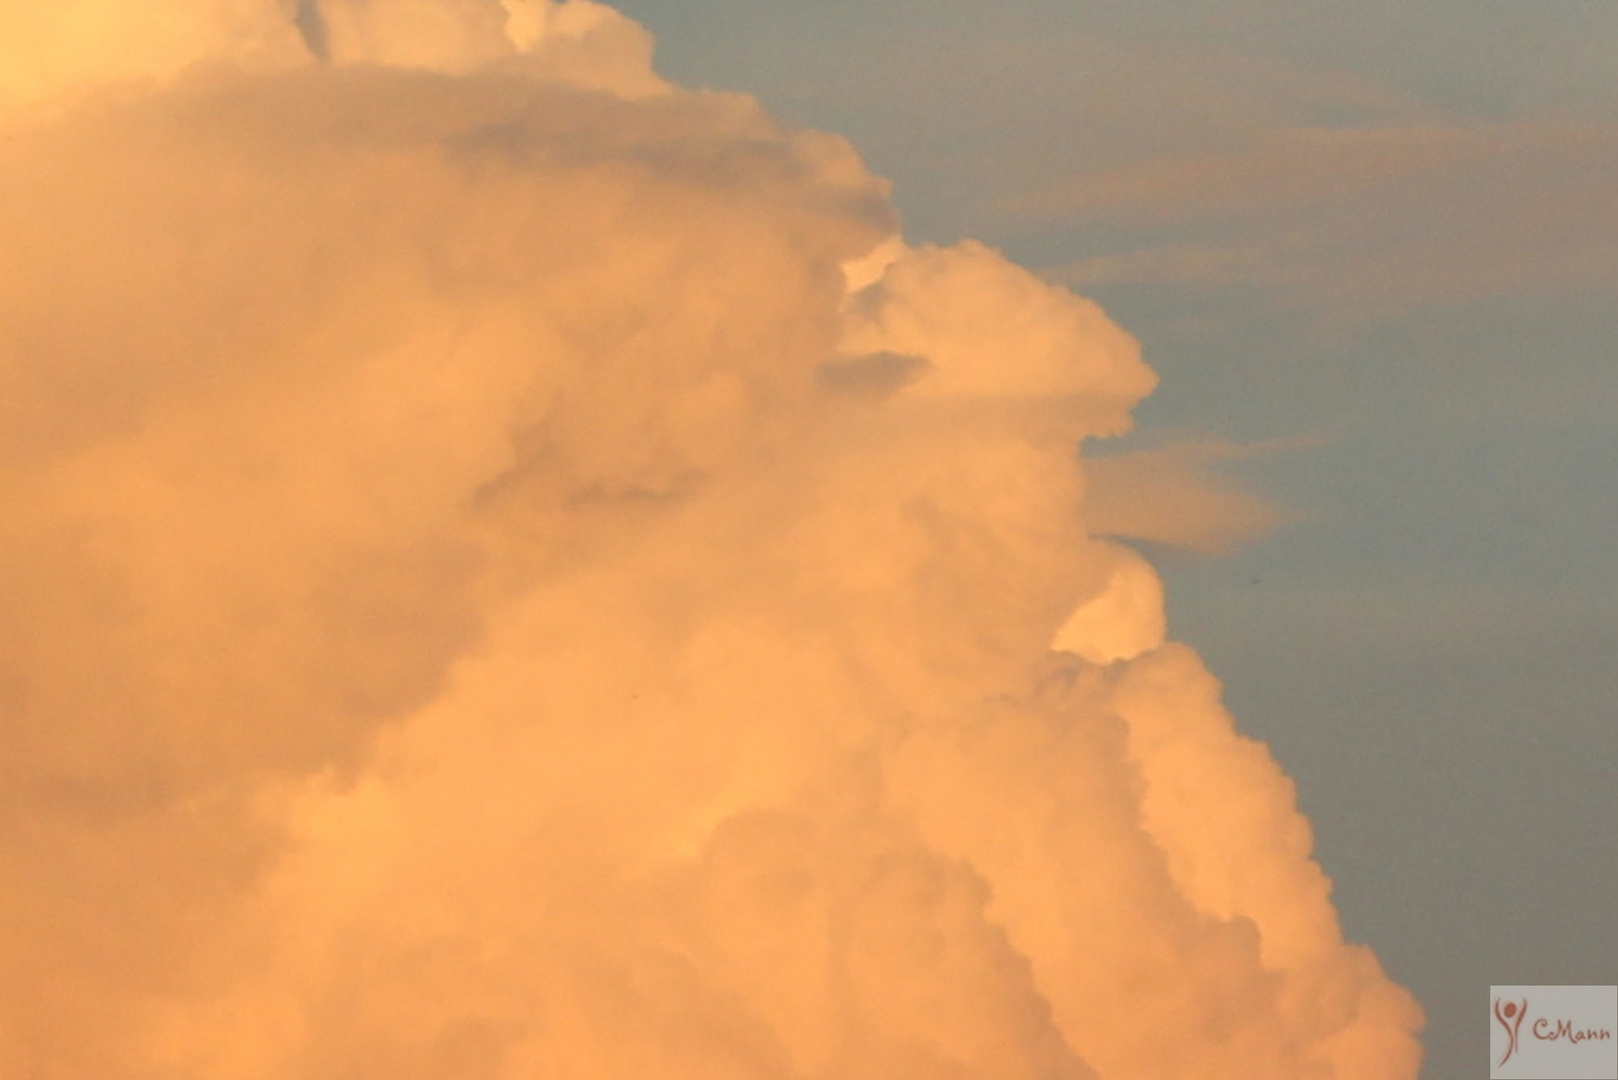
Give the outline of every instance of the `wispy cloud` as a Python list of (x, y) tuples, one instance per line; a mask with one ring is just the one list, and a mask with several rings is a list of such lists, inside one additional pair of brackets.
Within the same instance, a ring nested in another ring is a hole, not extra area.
[(1081, 175), (1053, 187), (1007, 200), (1007, 210), (1028, 219), (1128, 231), (1140, 241), (1135, 246), (1049, 268), (1054, 279), (1080, 286), (1142, 282), (1254, 287), (1291, 306), (1331, 306), (1373, 317), (1424, 305), (1499, 296), (1608, 292), (1618, 288), (1618, 184), (1618, 126), (1548, 120), (1535, 123), (1337, 130), (1305, 129), (1274, 132), (1229, 151), (1161, 158)]
[(1299, 513), (1280, 506), (1249, 489), (1239, 476), (1223, 471), (1228, 465), (1319, 445), (1319, 440), (1300, 438), (1245, 444), (1204, 438), (1179, 440), (1148, 449), (1085, 458), (1086, 481), (1085, 514), (1090, 527), (1097, 533), (1209, 554), (1221, 554), (1258, 539), (1299, 519)]

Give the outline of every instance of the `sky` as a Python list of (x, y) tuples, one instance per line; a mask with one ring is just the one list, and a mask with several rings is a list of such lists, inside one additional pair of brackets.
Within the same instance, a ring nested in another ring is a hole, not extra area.
[(1163, 381), (1139, 409), (1128, 449), (1199, 440), (1253, 448), (1222, 456), (1231, 471), (1294, 515), (1289, 526), (1218, 559), (1152, 550), (1167, 583), (1170, 631), (1206, 656), (1242, 729), (1266, 740), (1295, 780), (1350, 936), (1370, 943), (1428, 1011), (1426, 1080), (1478, 1076), (1489, 984), (1614, 982), (1618, 961), (1609, 926), (1618, 886), (1609, 763), (1618, 755), (1618, 678), (1607, 655), (1618, 636), (1618, 580), (1610, 560), (1618, 525), (1618, 297), (1618, 6), (1600, 2), (1323, 5), (1258, 2), (929, 4), (638, 3), (625, 7), (658, 33), (660, 66), (682, 82), (748, 88), (787, 117), (846, 133), (894, 190), (909, 235), (943, 240), (975, 235), (1093, 298), (1134, 335)]
[(1477, 1076), (1487, 1042), (1487, 986), (1615, 981), (1610, 773), (1618, 604), (1604, 542), (1617, 525), (1613, 290), (1618, 286), (1618, 8), (1569, 0), (1550, 5), (970, 4), (625, 3), (535, 0), (186, 0), (164, 7), (89, 0), (0, 12), (0, 478), (13, 511), (0, 528), (0, 711), (8, 744), (0, 835), (0, 1071), (55, 1080), (621, 1077), (1370, 1080)]

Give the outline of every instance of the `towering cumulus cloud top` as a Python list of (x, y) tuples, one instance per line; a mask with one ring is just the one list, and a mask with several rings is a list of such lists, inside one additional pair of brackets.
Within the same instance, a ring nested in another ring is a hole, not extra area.
[(1165, 638), (1160, 582), (1137, 553), (1089, 529), (1082, 440), (1120, 432), (1153, 380), (1133, 341), (1089, 302), (1041, 282), (984, 246), (906, 247), (881, 183), (839, 138), (785, 128), (744, 97), (673, 89), (653, 73), (645, 30), (586, 0), (67, 0), (0, 9), (0, 724), (0, 1076), (111, 1080), (1399, 1080), (1416, 1076), (1418, 1010), (1365, 949), (1344, 944), (1289, 785), (1262, 747), (1236, 734), (1200, 661)]

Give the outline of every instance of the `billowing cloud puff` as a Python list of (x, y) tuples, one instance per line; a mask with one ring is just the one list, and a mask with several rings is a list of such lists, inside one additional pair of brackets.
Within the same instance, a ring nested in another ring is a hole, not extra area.
[(116, 0), (11, 13), (0, 180), (0, 716), (7, 737), (0, 836), (0, 1074), (234, 1080), (625, 1078), (1387, 1078), (1415, 1076), (1417, 1008), (1364, 950), (1344, 945), (1288, 783), (1261, 747), (1237, 736), (1196, 656), (1164, 639), (1160, 585), (1142, 559), (1088, 525), (1079, 440), (1120, 430), (1153, 380), (1130, 339), (1096, 308), (978, 246), (907, 248), (878, 182), (840, 139), (784, 128), (743, 97), (677, 91), (652, 74), (644, 31), (590, 2), (411, 0), (175, 4), (146, 22)]

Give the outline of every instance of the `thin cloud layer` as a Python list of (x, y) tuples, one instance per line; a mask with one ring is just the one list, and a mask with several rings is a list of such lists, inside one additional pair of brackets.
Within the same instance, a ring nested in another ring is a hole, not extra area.
[(1049, 269), (1047, 276), (1080, 288), (1117, 282), (1253, 288), (1289, 306), (1348, 308), (1364, 319), (1395, 315), (1419, 306), (1495, 297), (1606, 294), (1618, 287), (1618, 259), (1613, 259), (1618, 198), (1601, 178), (1618, 169), (1618, 131), (1604, 122), (1544, 120), (1539, 122), (1355, 129), (1302, 129), (1277, 132), (1232, 151), (1143, 162), (1074, 180), (1016, 201), (1017, 211), (1031, 216), (1133, 231), (1139, 246)]
[(1088, 528), (1093, 534), (1144, 541), (1206, 554), (1224, 554), (1279, 529), (1295, 520), (1295, 515), (1274, 505), (1218, 469), (1222, 464), (1303, 448), (1309, 440), (1284, 440), (1244, 445), (1204, 439), (1175, 442), (1149, 449), (1090, 457), (1086, 463), (1087, 487), (1083, 511)]
[(977, 245), (911, 248), (898, 241), (886, 190), (841, 139), (782, 127), (744, 97), (678, 91), (651, 72), (645, 31), (598, 4), (463, 0), (179, 5), (112, 48), (75, 34), (129, 13), (108, 0), (17, 16), (0, 163), (0, 614), (0, 710), (7, 736), (0, 886), (0, 1071), (12, 1076), (258, 1080), (605, 1078), (1390, 1078), (1416, 1075), (1419, 1010), (1363, 949), (1344, 944), (1289, 785), (1262, 747), (1237, 735), (1196, 655), (1163, 639), (1160, 587), (1146, 563), (1086, 519), (1081, 439), (1122, 431), (1154, 377), (1101, 310)]

